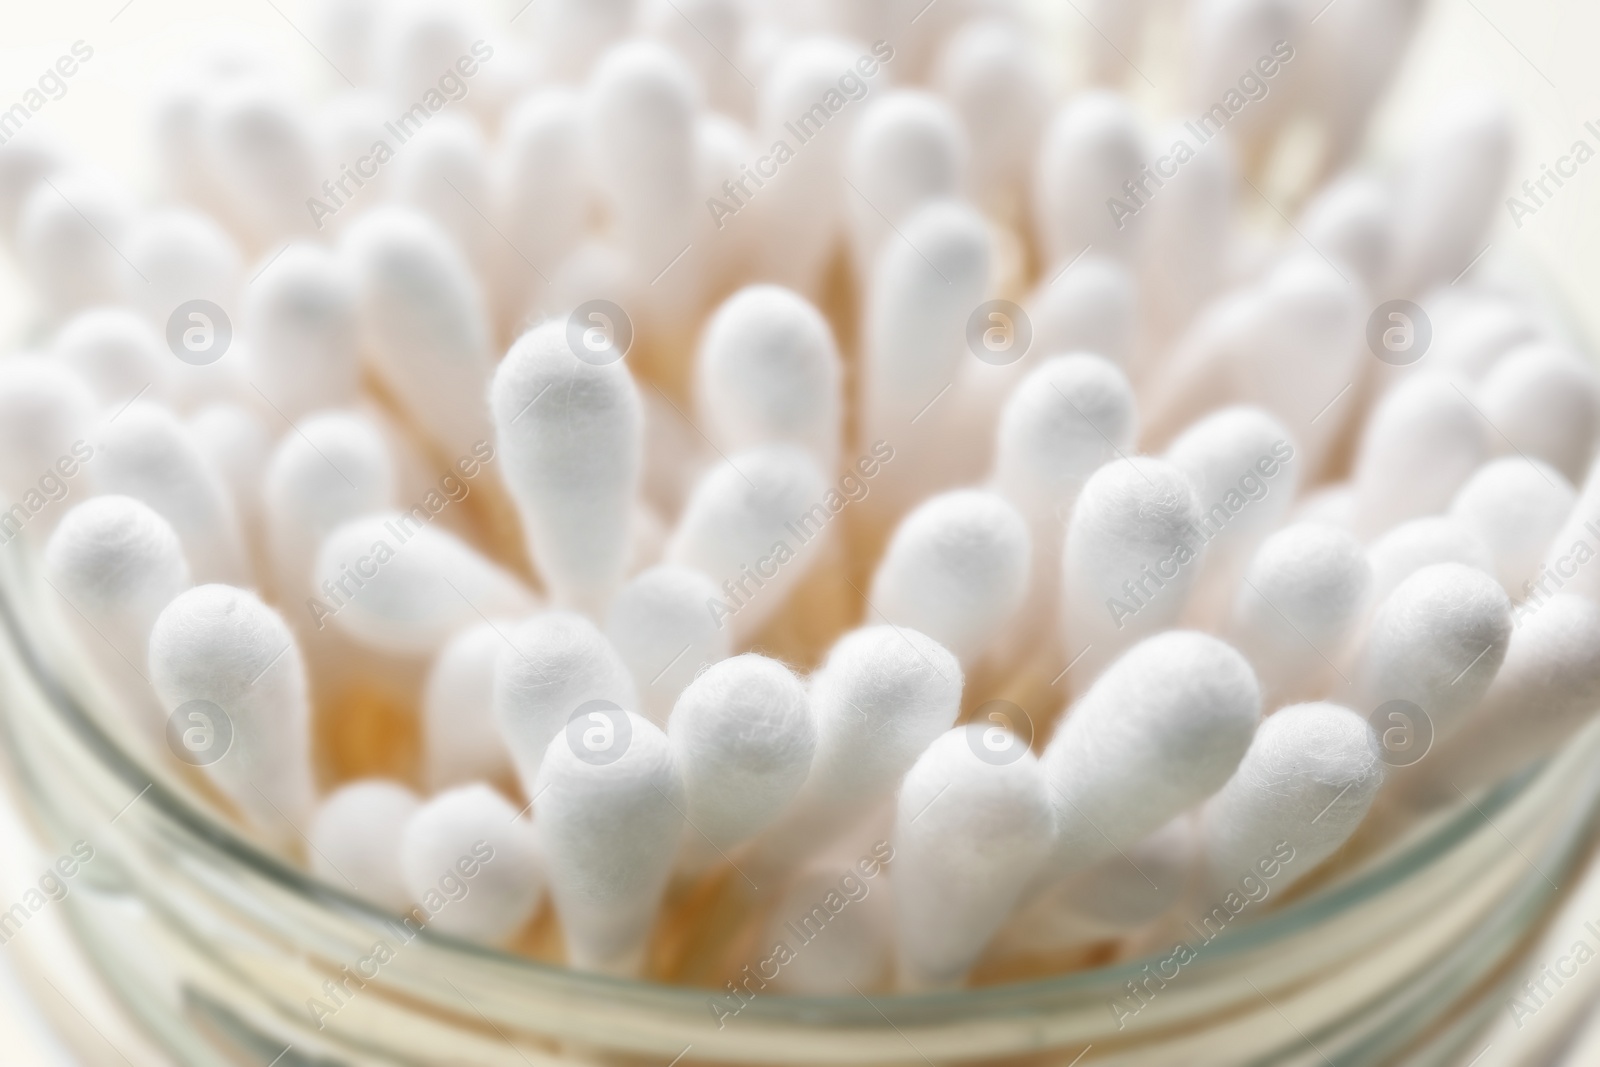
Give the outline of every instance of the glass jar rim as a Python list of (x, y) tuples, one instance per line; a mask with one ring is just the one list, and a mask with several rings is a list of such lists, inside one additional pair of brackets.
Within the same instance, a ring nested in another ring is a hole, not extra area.
[[(21, 624), (11, 581), (0, 573), (0, 627), (58, 716), (108, 770), (178, 827), (267, 881), (351, 919), (380, 926), (398, 917), (323, 880), (250, 839), (223, 816), (162, 780), (168, 771), (153, 771), (116, 741), (47, 664)], [(1545, 764), (1531, 767), (1498, 784), (1473, 803), (1464, 802), (1397, 848), (1387, 848), (1357, 870), (1312, 890), (1239, 926), (1206, 952), (1216, 962), (1257, 950), (1294, 933), (1349, 913), (1443, 857), (1531, 788)], [(765, 992), (744, 1007), (767, 1019), (794, 1021), (824, 1013), (834, 1022), (882, 1022), (881, 1006), (892, 1006), (897, 1018), (960, 1021), (955, 1017), (1022, 1014), (1139, 979), (1159, 954), (1151, 953), (1056, 975), (942, 991), (820, 996)], [(436, 948), (516, 971), (526, 979), (620, 1002), (646, 1003), (669, 1010), (702, 1008), (716, 989), (584, 972), (424, 928), (418, 933)], [(13, 578), (31, 571), (13, 556), (7, 567)]]

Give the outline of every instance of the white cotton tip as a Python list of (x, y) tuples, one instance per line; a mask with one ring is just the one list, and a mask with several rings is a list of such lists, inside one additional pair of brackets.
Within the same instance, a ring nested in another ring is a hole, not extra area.
[(1166, 914), (1184, 899), (1195, 880), (1200, 839), (1192, 815), (1186, 811), (1112, 857), (1070, 876), (1016, 913), (1002, 936), (1001, 946), (1019, 954), (1057, 951), (1134, 932)]
[(1185, 328), (1208, 300), (1228, 282), (1237, 239), (1235, 215), (1239, 194), (1239, 163), (1231, 140), (1220, 136), (1190, 157), (1192, 135), (1182, 124), (1172, 124), (1154, 142), (1150, 178), (1136, 177), (1134, 195), (1124, 192), (1123, 204), (1140, 203), (1140, 215), (1147, 215), (1140, 267), (1142, 301), (1151, 320), (1136, 377), (1144, 379), (1159, 370), (1158, 352)]
[(125, 286), (135, 305), (157, 330), (164, 330), (177, 308), (191, 300), (204, 299), (221, 306), (228, 314), (235, 314), (243, 266), (240, 250), (228, 233), (209, 216), (187, 208), (166, 208), (145, 215), (130, 231), (123, 251), (136, 275)]
[(380, 141), (391, 146), (394, 137), (384, 126), (394, 118), (388, 97), (372, 88), (337, 89), (321, 102), (314, 117), (316, 137), (324, 173), (339, 193), (342, 202), (337, 207), (326, 196), (327, 190), (318, 191), (325, 208), (315, 207), (317, 231), (337, 235), (363, 209), (371, 208), (387, 197), (392, 184), (391, 169), (379, 163), (383, 151), (374, 151)]
[(1476, 395), (1485, 417), (1496, 430), (1492, 443), (1502, 452), (1513, 451), (1549, 463), (1573, 483), (1582, 479), (1590, 466), (1600, 431), (1600, 377), (1591, 365), (1557, 346), (1528, 344), (1505, 354), (1484, 377)]
[(645, 29), (670, 47), (689, 64), (709, 105), (717, 111), (747, 120), (755, 90), (740, 68), (745, 34), (755, 12), (740, 0), (648, 0), (643, 6), (641, 21)]
[(1417, 706), (1430, 719), (1433, 736), (1442, 740), (1452, 733), (1481, 699), (1504, 659), (1512, 630), (1511, 604), (1505, 592), (1491, 575), (1459, 564), (1445, 563), (1424, 567), (1402, 582), (1379, 607), (1370, 624), (1356, 666), (1351, 705), (1369, 714), (1387, 702), (1404, 699)]
[[(756, 257), (758, 244), (768, 238), (758, 221), (760, 212), (752, 211), (745, 223), (730, 224), (728, 219), (750, 203), (736, 182), (742, 182), (747, 189), (761, 189), (752, 182), (761, 179), (755, 168), (773, 171), (780, 166), (773, 157), (757, 148), (753, 133), (739, 121), (709, 110), (698, 117), (695, 134), (696, 174), (701, 197), (716, 239), (684, 263), (702, 273), (706, 292), (723, 293), (750, 280), (751, 264)], [(783, 276), (764, 276), (768, 282), (783, 282)], [(769, 162), (760, 162), (764, 154)]]
[(504, 235), (494, 287), (503, 327), (516, 334), (527, 324), (548, 284), (553, 282), (562, 261), (582, 241), (593, 180), (587, 168), (582, 97), (570, 89), (556, 88), (539, 91), (518, 101), (505, 116), (490, 173), (494, 209), (489, 213)]
[[(1219, 899), (1249, 878), (1256, 882), (1269, 881), (1280, 891), (1306, 875), (1341, 846), (1365, 816), (1386, 775), (1378, 737), (1362, 716), (1334, 703), (1304, 703), (1285, 708), (1264, 719), (1232, 778), (1201, 809), (1206, 898)], [(1277, 879), (1268, 874), (1274, 859), (1283, 866)]]
[[(193, 583), (179, 540), (169, 524), (146, 505), (129, 497), (106, 495), (86, 500), (66, 513), (51, 536), (44, 553), (45, 573), (51, 586), (67, 600), (75, 611), (67, 613), (74, 622), (80, 616), (87, 626), (80, 643), (108, 677), (118, 680), (128, 694), (143, 694), (149, 637), (156, 618), (169, 602)], [(151, 733), (157, 736), (166, 724), (152, 712)]]
[(315, 593), (305, 606), (318, 630), (330, 622), (364, 645), (399, 656), (432, 656), (458, 631), (482, 618), (522, 615), (537, 603), (520, 581), (449, 531), (430, 525), (433, 517), (419, 504), (408, 512), (378, 511), (342, 523), (326, 536), (318, 549), (311, 575)]
[(627, 37), (635, 24), (638, 0), (546, 0), (535, 7), (535, 15), (543, 62), (555, 80), (571, 82), (581, 80), (599, 56), (611, 45)]
[[(133, 212), (121, 192), (92, 174), (77, 171), (60, 173), (42, 179), (23, 203), (18, 219), (16, 240), (18, 259), (47, 316), (62, 319), (78, 310), (102, 304), (119, 304), (128, 285), (129, 268), (118, 250), (125, 241)], [(136, 276), (131, 284), (140, 284)]]
[[(783, 165), (783, 179), (767, 183), (750, 201), (764, 238), (754, 250), (763, 275), (814, 295), (847, 216), (846, 200), (856, 196), (842, 180), (844, 160), (861, 111), (858, 102), (845, 106), (834, 116), (823, 103), (829, 92), (840, 92), (838, 81), (851, 69), (881, 93), (885, 77), (876, 60), (859, 45), (828, 37), (802, 36), (785, 41), (761, 77), (755, 143), (773, 146), (778, 140), (798, 149)], [(801, 134), (807, 139), (801, 146), (793, 145)]]
[(825, 471), (836, 467), (841, 438), (842, 370), (838, 349), (827, 321), (810, 302), (791, 290), (771, 285), (751, 285), (737, 291), (716, 310), (702, 335), (696, 360), (696, 403), (717, 446), (730, 452), (781, 440), (807, 448)]
[(1028, 593), (1033, 542), (1024, 516), (997, 493), (971, 489), (951, 491), (929, 498), (902, 519), (889, 542), (874, 577), (871, 601), (887, 622), (926, 633), (970, 666), (990, 647), (996, 634), (1010, 621)]
[(1000, 654), (1016, 654), (1020, 648), (1046, 643), (1053, 648), (1063, 544), (1068, 519), (1085, 482), (1100, 466), (1132, 451), (1137, 429), (1136, 401), (1131, 384), (1120, 368), (1096, 354), (1055, 355), (1034, 364), (999, 411), (990, 487), (1006, 498), (1027, 521), (1032, 545), (1030, 570), (1025, 601), (1007, 629), (988, 639)]
[[(149, 635), (148, 675), (164, 711), (177, 718), (167, 729), (179, 729), (193, 758), (253, 823), (285, 840), (294, 840), (310, 815), (314, 800), (310, 763), (310, 716), (305, 668), (294, 636), (280, 615), (246, 590), (211, 583), (182, 592), (161, 611)], [(211, 746), (228, 745), (219, 758)]]
[(1370, 611), (1382, 603), (1400, 583), (1422, 568), (1441, 563), (1456, 563), (1492, 574), (1495, 570), (1493, 553), (1481, 534), (1452, 514), (1411, 520), (1395, 527), (1371, 544), (1367, 552), (1372, 576), (1367, 599)]
[(957, 197), (963, 194), (969, 147), (956, 115), (945, 101), (924, 91), (899, 89), (888, 92), (869, 102), (852, 132), (844, 163), (844, 178), (850, 188), (846, 203), (857, 267), (862, 277), (870, 272), (887, 243), (898, 240), (893, 230), (904, 230), (911, 217), (928, 202)]
[(986, 292), (991, 262), (990, 237), (985, 220), (970, 206), (959, 201), (945, 200), (928, 203), (907, 220), (897, 223), (901, 233), (887, 241), (872, 272), (865, 309), (862, 380), (867, 428), (870, 434), (897, 443), (913, 434), (936, 437), (940, 417), (924, 413), (954, 381), (961, 361), (971, 358), (966, 339), (966, 323)]
[(672, 564), (662, 564), (642, 571), (624, 586), (610, 604), (605, 630), (606, 636), (629, 669), (638, 693), (640, 712), (664, 728), (681, 691), (706, 668), (731, 654), (731, 632), (718, 624), (712, 605), (722, 601), (722, 594), (702, 572)]
[(188, 418), (186, 425), (202, 452), (210, 458), (225, 485), (244, 534), (247, 549), (253, 562), (260, 549), (263, 479), (272, 448), (273, 439), (257, 411), (233, 403), (218, 402), (205, 405)]
[(317, 245), (294, 242), (269, 263), (246, 289), (242, 313), (242, 331), (248, 342), (249, 379), (290, 420), (315, 409), (345, 405), (356, 399), (360, 384), (356, 285), (348, 264)]
[(1450, 800), (1458, 799), (1457, 788), (1465, 792), (1493, 783), (1538, 759), (1552, 754), (1592, 718), (1600, 704), (1600, 658), (1594, 651), (1600, 644), (1600, 607), (1587, 597), (1559, 594), (1531, 599), (1517, 610), (1517, 623), (1502, 665), (1470, 720), (1420, 768), (1427, 776), (1417, 792)]
[(9, 244), (15, 241), (22, 207), (31, 193), (48, 177), (52, 177), (68, 168), (71, 162), (68, 153), (51, 127), (30, 125), (13, 134), (0, 148), (0, 236)]
[(1046, 263), (1063, 265), (1088, 250), (1129, 263), (1139, 254), (1143, 226), (1141, 213), (1121, 219), (1121, 225), (1106, 208), (1107, 200), (1123, 198), (1122, 183), (1137, 178), (1145, 162), (1145, 148), (1135, 114), (1124, 98), (1107, 90), (1092, 90), (1079, 94), (1060, 107), (1045, 130), (1035, 166), (1033, 208), (1038, 240)]
[(1520, 599), (1539, 569), (1557, 534), (1561, 531), (1577, 500), (1576, 491), (1561, 473), (1537, 460), (1508, 456), (1485, 464), (1461, 487), (1451, 503), (1450, 514), (1483, 539), (1493, 556), (1493, 573), (1511, 596)]
[(1356, 533), (1369, 539), (1407, 520), (1443, 512), (1458, 489), (1488, 457), (1490, 443), (1482, 415), (1454, 382), (1439, 375), (1423, 374), (1401, 382), (1378, 403), (1371, 415), (1353, 468)]
[(487, 785), (475, 782), (436, 795), (419, 808), (406, 825), (401, 844), (401, 868), (409, 897), (426, 915), (430, 928), (471, 940), (500, 945), (512, 938), (535, 914), (543, 897), (546, 882), (537, 831), (507, 800)]
[(426, 217), (407, 208), (383, 207), (360, 216), (344, 234), (340, 248), (356, 281), (361, 342), (374, 366), (408, 412), (440, 446), (460, 456), (491, 435), (484, 394), (494, 368), (483, 296), (466, 261), (444, 233)]
[(1140, 839), (1222, 787), (1236, 769), (1257, 728), (1262, 709), (1260, 688), (1247, 660), (1227, 644), (1200, 632), (1174, 630), (1143, 640), (1113, 662), (1061, 722), (1041, 758), (1058, 818), (1056, 872), (1063, 874), (1098, 863)]
[(436, 791), (478, 780), (495, 781), (508, 778), (514, 773), (509, 751), (493, 713), (494, 671), (499, 652), (506, 647), (505, 624), (483, 622), (460, 631), (444, 645), (430, 667), (421, 702), (423, 778), (430, 790)]
[(1389, 276), (1393, 255), (1394, 211), (1393, 197), (1387, 186), (1372, 174), (1352, 170), (1331, 182), (1306, 206), (1298, 225), (1310, 245), (1357, 273), (1368, 292), (1381, 292)]
[(1526, 309), (1509, 301), (1489, 298), (1480, 292), (1454, 302), (1440, 298), (1454, 291), (1447, 288), (1430, 293), (1424, 302), (1432, 319), (1434, 336), (1426, 364), (1466, 382), (1478, 383), (1510, 352), (1538, 339), (1541, 331)]
[(1600, 464), (1592, 464), (1577, 501), (1564, 527), (1555, 537), (1537, 580), (1538, 587), (1547, 595), (1556, 587), (1570, 593), (1581, 593), (1600, 603), (1600, 568), (1590, 565), (1595, 556), (1600, 553)]
[(1273, 707), (1326, 690), (1364, 609), (1372, 569), (1358, 540), (1343, 529), (1316, 523), (1289, 525), (1266, 539), (1253, 556), (1234, 597), (1229, 632), (1236, 647), (1251, 661), (1269, 707)]
[(1503, 101), (1488, 91), (1474, 90), (1458, 94), (1441, 105), (1423, 128), (1424, 132), (1412, 145), (1400, 178), (1395, 204), (1394, 268), (1390, 289), (1418, 295), (1432, 285), (1452, 283), (1479, 257), (1488, 241), (1487, 230), (1499, 206), (1514, 151), (1511, 114)]
[(791, 879), (769, 921), (761, 945), (783, 945), (789, 952), (772, 986), (778, 991), (799, 996), (846, 996), (884, 988), (889, 983), (893, 950), (892, 885), (878, 856), (894, 854), (886, 841), (843, 872), (823, 862)]
[(405, 912), (414, 900), (406, 885), (401, 860), (404, 831), (423, 802), (412, 790), (396, 782), (375, 778), (355, 781), (340, 787), (321, 801), (313, 815), (306, 835), (311, 847), (308, 858), (313, 873), (341, 889), (350, 885), (359, 896), (390, 912)]
[(241, 529), (230, 492), (215, 463), (202, 450), (196, 437), (166, 409), (142, 400), (133, 403), (101, 428), (94, 473), (97, 485), (106, 492), (119, 493), (142, 500), (164, 517), (178, 533), (197, 582), (247, 583), (247, 564)]
[[(40, 511), (46, 511), (37, 532), (44, 533), (59, 516), (58, 509), (47, 509), (48, 500), (65, 497), (63, 478), (71, 478), (82, 493), (96, 484), (98, 463), (84, 469), (95, 458), (94, 435), (95, 400), (81, 378), (71, 370), (41, 359), (15, 356), (0, 362), (0, 491), (8, 509), (0, 526), (7, 542)], [(28, 514), (17, 515), (18, 504)]]
[(126, 496), (104, 495), (80, 503), (67, 512), (49, 540), (45, 553), (45, 566), (53, 585), (98, 626), (99, 630), (136, 664), (143, 664), (149, 631), (161, 609), (192, 583), (180, 542), (168, 522), (142, 502)]
[[(1189, 105), (1201, 111), (1196, 124), (1208, 132), (1225, 126), (1232, 137), (1244, 143), (1256, 142), (1272, 133), (1294, 107), (1295, 83), (1301, 75), (1295, 64), (1296, 45), (1314, 32), (1308, 22), (1312, 9), (1293, 0), (1203, 0), (1189, 8)], [(1251, 75), (1258, 89), (1243, 80), (1246, 75)]]
[(431, 118), (405, 145), (405, 151), (397, 154), (394, 179), (394, 196), (432, 218), (451, 239), (473, 267), (476, 275), (487, 287), (504, 241), (493, 229), (487, 140), (479, 124), (467, 113), (445, 112)]
[[(1054, 815), (1050, 794), (1038, 760), (1025, 750), (999, 759), (981, 742), (974, 743), (974, 726), (945, 732), (921, 755), (906, 776), (898, 798), (893, 841), (899, 985), (908, 990), (958, 988), (992, 937), (1002, 926), (1054, 849)], [(1025, 747), (1020, 739), (1011, 740), (1014, 747)]]
[(1161, 375), (1145, 383), (1152, 391), (1148, 412), (1148, 435), (1153, 443), (1168, 441), (1194, 420), (1229, 403), (1258, 404), (1294, 429), (1307, 472), (1322, 469), (1354, 409), (1348, 394), (1366, 353), (1363, 335), (1369, 312), (1366, 297), (1349, 277), (1313, 251), (1299, 251), (1282, 260), (1258, 285), (1213, 302), (1197, 319), (1175, 349)]
[[(597, 182), (605, 193), (621, 243), (634, 259), (633, 270), (643, 279), (655, 278), (692, 241), (695, 225), (703, 218), (695, 172), (695, 122), (701, 106), (692, 74), (678, 55), (656, 41), (632, 40), (611, 47), (600, 59), (588, 83), (588, 133)], [(675, 285), (688, 275), (670, 276)]]
[(55, 358), (79, 374), (92, 390), (99, 405), (114, 410), (144, 390), (153, 398), (167, 397), (174, 372), (173, 356), (149, 325), (133, 312), (118, 307), (98, 307), (84, 311), (70, 319), (55, 336), (51, 347)]
[(674, 760), (682, 776), (687, 802), (683, 865), (693, 870), (711, 865), (768, 826), (790, 803), (809, 773), (816, 744), (816, 726), (802, 682), (781, 662), (747, 653), (714, 664), (690, 683), (674, 705), (667, 728)]
[(214, 90), (215, 98), (209, 103), (202, 133), (207, 168), (216, 175), (222, 193), (235, 219), (254, 244), (262, 249), (287, 235), (310, 233), (317, 227), (306, 200), (324, 196), (314, 134), (304, 112), (266, 81), (240, 78)]
[(1136, 401), (1128, 378), (1115, 364), (1097, 355), (1081, 353), (1054, 357), (1038, 365), (1012, 392), (999, 416), (993, 486), (1030, 519), (1035, 535), (1050, 531), (1050, 552), (1056, 552), (1059, 529), (1089, 477), (1104, 464), (1132, 451), (1137, 427)]
[(210, 165), (205, 145), (206, 113), (216, 90), (217, 76), (213, 73), (191, 68), (168, 73), (155, 88), (151, 105), (149, 130), (157, 163), (158, 188), (175, 200), (203, 205), (208, 208), (224, 206), (219, 180)]
[(515, 627), (506, 630), (495, 662), (492, 701), (493, 712), (526, 794), (533, 797), (541, 763), (552, 740), (565, 730), (575, 730), (581, 738), (590, 721), (589, 712), (578, 713), (587, 704), (602, 704), (628, 709), (638, 706), (637, 691), (626, 665), (604, 636), (586, 617), (565, 611), (541, 612)]
[(397, 478), (395, 464), (378, 426), (368, 416), (352, 411), (331, 410), (304, 419), (293, 432), (285, 434), (273, 452), (261, 485), (267, 547), (278, 586), (284, 599), (297, 599), (311, 590), (311, 573), (324, 539), (345, 522), (395, 506)]
[(536, 818), (548, 864), (549, 882), (572, 967), (622, 976), (637, 975), (684, 828), (685, 788), (666, 735), (642, 716), (627, 711), (610, 713), (611, 736), (598, 752), (574, 738), (575, 730), (555, 737), (550, 743), (533, 792)]
[(642, 412), (638, 389), (621, 359), (597, 365), (574, 354), (564, 320), (546, 323), (519, 338), (495, 372), (489, 396), (504, 477), (518, 508), (531, 556), (557, 604), (598, 615), (621, 582), (627, 562), (629, 521), (641, 471)]
[(971, 149), (971, 181), (974, 198), (989, 208), (1014, 216), (1025, 207), (1032, 161), (1054, 94), (1047, 68), (1020, 25), (1006, 18), (970, 19), (945, 41), (932, 81), (958, 114)]
[(1186, 474), (1194, 485), (1199, 503), (1201, 527), (1208, 546), (1198, 595), (1210, 607), (1215, 601), (1224, 610), (1239, 577), (1264, 538), (1280, 526), (1294, 503), (1304, 473), (1293, 435), (1279, 419), (1257, 406), (1238, 405), (1213, 412), (1190, 426), (1169, 445), (1164, 458)]
[(717, 585), (721, 599), (716, 615), (719, 628), (727, 622), (737, 644), (772, 616), (818, 558), (821, 544), (827, 540), (834, 513), (823, 499), (830, 487), (810, 453), (789, 444), (770, 444), (733, 455), (707, 473), (696, 486), (667, 545), (666, 561), (701, 571)]
[(1197, 576), (1205, 548), (1200, 531), (1200, 507), (1191, 481), (1178, 467), (1161, 460), (1141, 457), (1115, 460), (1102, 466), (1085, 484), (1070, 514), (1061, 564), (1062, 618), (1066, 656), (1077, 659), (1078, 691), (1125, 649), (1149, 635), (1172, 626), (1182, 613)]
[(885, 625), (856, 629), (841, 636), (810, 680), (810, 702), (817, 726), (817, 745), (810, 774), (791, 808), (761, 843), (760, 861), (782, 869), (795, 869), (851, 826), (893, 790), (921, 752), (956, 722), (964, 679), (960, 664), (953, 654), (922, 633)]
[[(475, 108), (484, 103), (494, 76), (496, 57), (506, 45), (489, 39), (487, 29), (477, 21), (474, 9), (444, 0), (423, 0), (402, 5), (379, 22), (371, 63), (379, 83), (393, 101), (404, 101), (404, 107), (419, 102), (427, 110), (464, 105)], [(445, 78), (446, 73), (457, 75), (454, 84)], [(515, 61), (501, 58), (501, 64)]]
[(1125, 368), (1130, 364), (1137, 330), (1137, 287), (1131, 271), (1117, 260), (1090, 252), (1076, 262), (1052, 268), (1047, 280), (1029, 298), (1028, 309), (1034, 331), (1033, 351), (1045, 354), (1084, 352), (1099, 355)]
[(1328, 144), (1326, 157), (1331, 164), (1354, 156), (1361, 147), (1373, 110), (1392, 81), (1399, 63), (1406, 55), (1422, 5), (1414, 0), (1393, 4), (1384, 0), (1362, 0), (1355, 4), (1311, 12), (1313, 25), (1304, 38), (1306, 56), (1302, 99), (1310, 110), (1319, 114)]

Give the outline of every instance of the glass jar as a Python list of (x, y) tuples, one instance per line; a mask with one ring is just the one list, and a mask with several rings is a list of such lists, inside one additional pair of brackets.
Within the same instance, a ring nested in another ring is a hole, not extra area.
[[(71, 855), (81, 841), (94, 851), (59, 904), (77, 949), (122, 1013), (175, 1063), (282, 1066), (371, 1064), (540, 1065), (553, 1062), (799, 1064), (1011, 1063), (1163, 1065), (1446, 1063), (1469, 1049), (1482, 1022), (1502, 1004), (1504, 972), (1559, 899), (1558, 888), (1581, 856), (1600, 791), (1600, 730), (1589, 729), (1549, 763), (1432, 818), (1352, 870), (1201, 946), (1172, 975), (1169, 952), (1049, 979), (929, 995), (813, 998), (760, 994), (720, 1026), (710, 991), (581, 974), (433, 933), (401, 931), (392, 918), (257, 846), (227, 822), (170, 761), (143, 756), (118, 732), (116, 715), (20, 539), (0, 554), (0, 698), (14, 798), (46, 857)], [(131, 1061), (85, 1031), (86, 1063)], [(62, 988), (48, 953), (20, 957)], [(372, 962), (379, 941), (393, 946), (387, 959)], [(311, 997), (337, 1009), (314, 1015)]]

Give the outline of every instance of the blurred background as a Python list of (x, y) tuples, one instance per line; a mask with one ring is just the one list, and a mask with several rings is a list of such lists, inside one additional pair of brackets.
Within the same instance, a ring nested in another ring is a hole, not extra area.
[[(94, 47), (94, 58), (70, 79), (67, 94), (50, 102), (37, 118), (55, 126), (73, 149), (127, 180), (139, 193), (152, 189), (156, 175), (148, 122), (151, 99), (168, 73), (192, 62), (197, 50), (214, 47), (220, 34), (266, 51), (310, 95), (338, 86), (340, 77), (318, 51), (314, 0), (100, 0), (59, 4), (32, 4), (7, 0), (0, 44), (0, 100), (12, 102), (77, 39)], [(1588, 121), (1600, 122), (1600, 69), (1592, 54), (1600, 33), (1600, 6), (1589, 0), (1425, 0), (1416, 40), (1379, 115), (1367, 155), (1387, 159), (1449, 89), (1467, 82), (1495, 85), (1514, 103), (1521, 136), (1513, 180), (1533, 174), (1568, 149)], [(1503, 214), (1498, 240), (1544, 264), (1591, 337), (1600, 332), (1600, 306), (1586, 297), (1600, 271), (1600, 245), (1589, 239), (1600, 211), (1600, 171), (1581, 170), (1570, 188), (1518, 228)], [(1064, 88), (1083, 82), (1088, 48), (1099, 41), (1077, 0), (1029, 0), (1049, 34)], [(1142, 63), (1140, 75), (1130, 75), (1123, 88), (1153, 117), (1175, 115), (1179, 100), (1177, 71)], [(461, 0), (515, 38), (534, 33), (536, 0)], [(0, 333), (12, 337), (24, 322), (25, 297), (11, 262), (0, 264)], [(1152, 0), (1156, 7), (1180, 7), (1180, 0)]]

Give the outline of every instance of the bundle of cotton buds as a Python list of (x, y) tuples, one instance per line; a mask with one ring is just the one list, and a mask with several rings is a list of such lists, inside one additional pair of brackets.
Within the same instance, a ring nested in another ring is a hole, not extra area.
[[(3, 538), (30, 551), (125, 721), (128, 744), (172, 765), (260, 840), (386, 911), (573, 967), (726, 988), (729, 1014), (766, 985), (806, 993), (954, 987), (1131, 952), (1165, 916), (1210, 908), (1248, 878), (1315, 885), (1360, 857), (1349, 840), (1376, 805), (1398, 819), (1489, 785), (1555, 750), (1600, 705), (1600, 382), (1548, 314), (1483, 251), (1512, 155), (1506, 111), (1483, 95), (1450, 99), (1404, 159), (1357, 168), (1366, 122), (1403, 51), (1413, 4), (1237, 0), (1083, 5), (1099, 33), (1074, 91), (1017, 3), (537, 1), (524, 23), (492, 31), (453, 5), (328, 1), (313, 35), (342, 88), (313, 108), (249, 50), (220, 49), (166, 87), (155, 113), (163, 186), (149, 208), (32, 125), (0, 147), (0, 227), (35, 289), (37, 345), (0, 361)], [(1120, 90), (1155, 20), (1183, 18), (1188, 82), (1157, 134)]]

